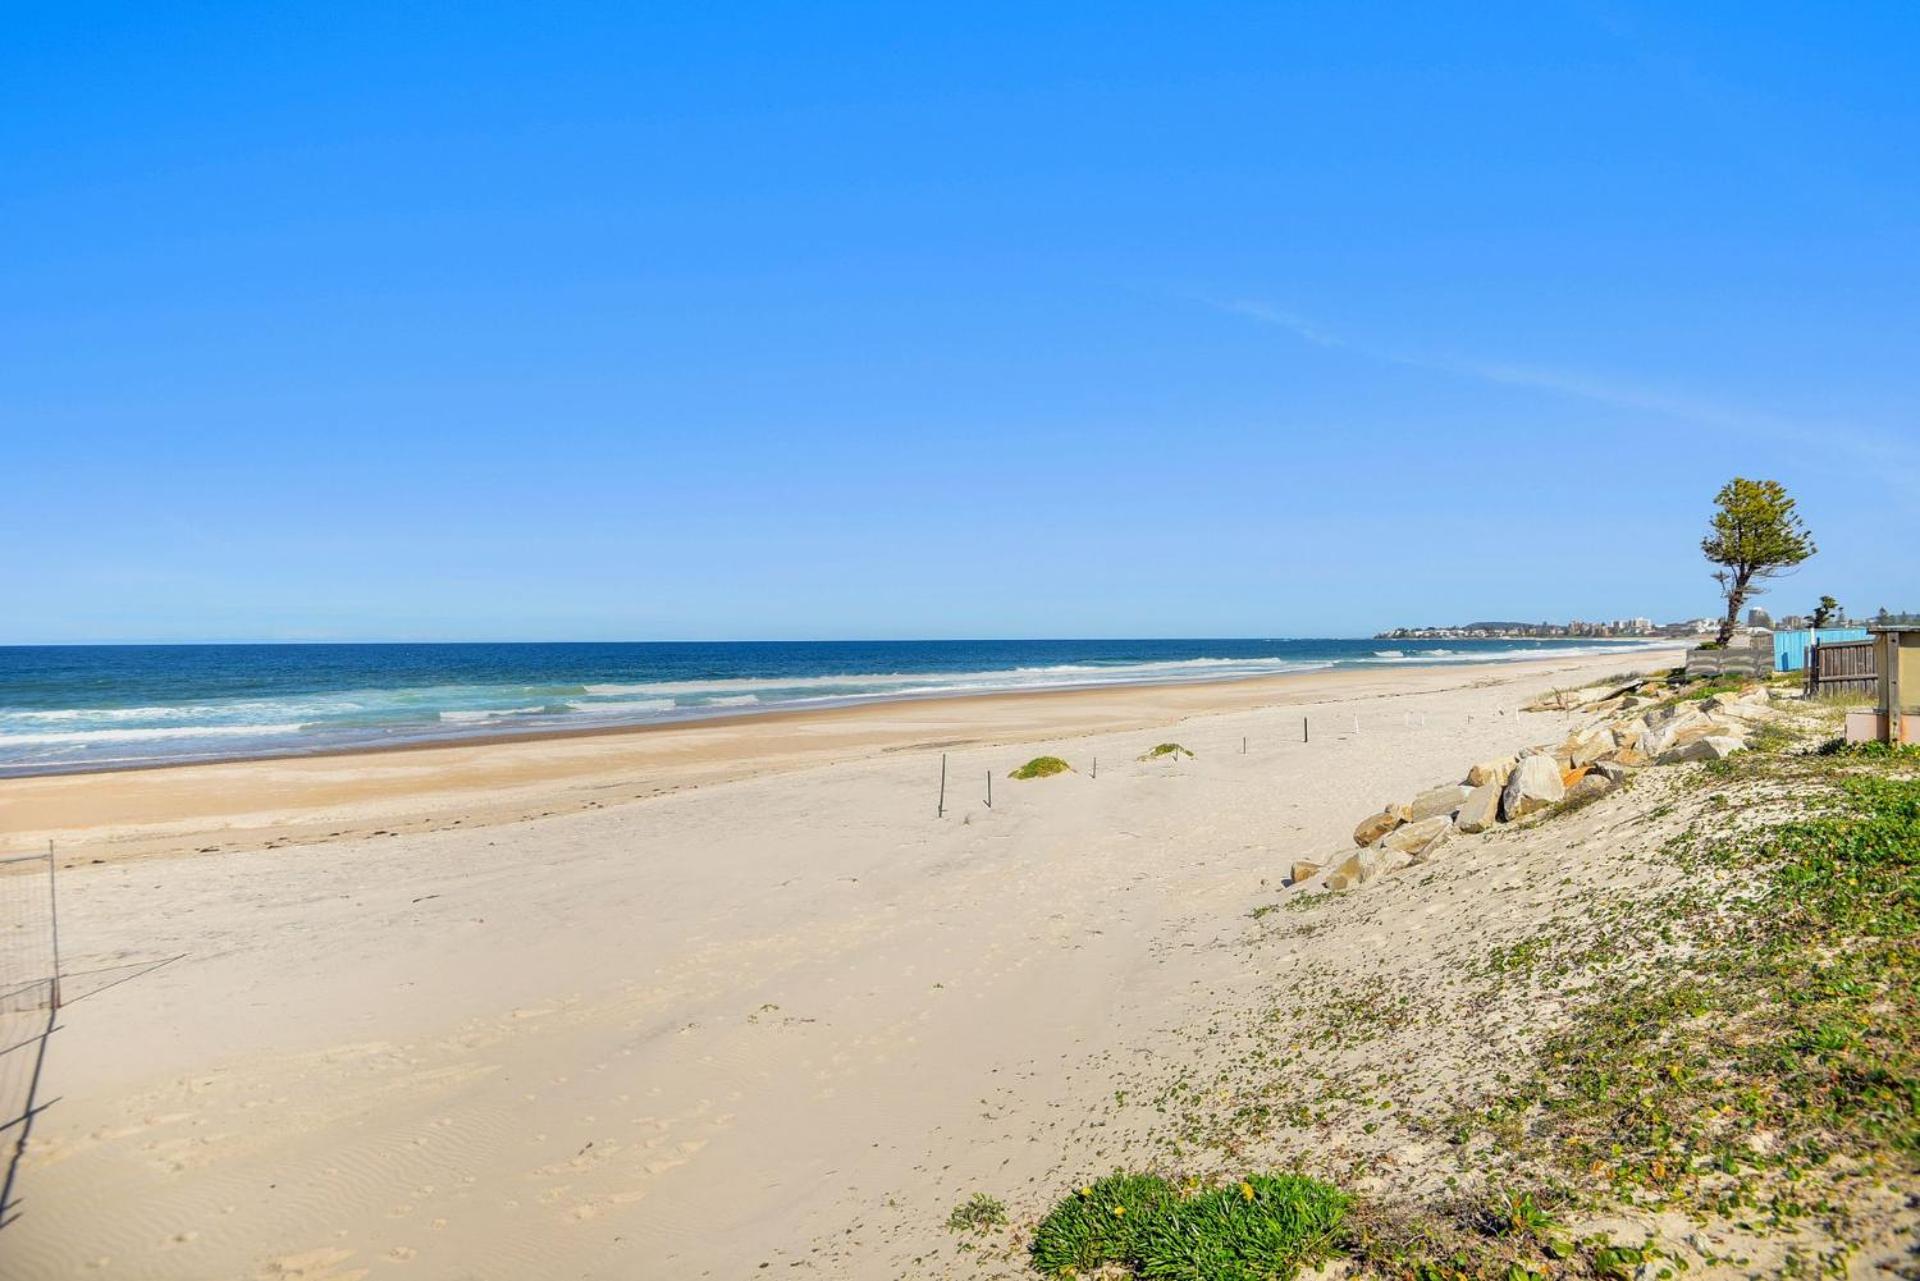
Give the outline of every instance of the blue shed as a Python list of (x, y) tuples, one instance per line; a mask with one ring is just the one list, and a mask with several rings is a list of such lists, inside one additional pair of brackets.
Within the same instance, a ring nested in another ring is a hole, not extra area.
[(1775, 631), (1773, 635), (1775, 670), (1780, 672), (1805, 670), (1806, 665), (1806, 653), (1809, 646), (1818, 643), (1867, 640), (1869, 635), (1865, 627), (1825, 628), (1817, 630)]

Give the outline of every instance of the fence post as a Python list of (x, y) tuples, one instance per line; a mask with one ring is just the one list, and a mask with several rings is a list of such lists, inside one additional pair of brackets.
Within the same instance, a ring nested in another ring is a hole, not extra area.
[(941, 767), (939, 791), (939, 798), (937, 804), (936, 818), (944, 817), (944, 796), (947, 772), (947, 754), (943, 752), (941, 760)]
[(61, 1003), (60, 978), (60, 955), (59, 944), (55, 855), (53, 839), (49, 838), (47, 856), (49, 880), (48, 884), (52, 954), (52, 970), (50, 990), (50, 1008), (57, 1012)]

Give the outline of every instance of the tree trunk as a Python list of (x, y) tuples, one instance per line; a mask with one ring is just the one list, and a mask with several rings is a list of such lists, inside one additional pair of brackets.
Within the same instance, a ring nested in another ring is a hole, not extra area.
[(1737, 627), (1739, 612), (1748, 594), (1750, 576), (1740, 572), (1730, 581), (1727, 591), (1727, 609), (1716, 638), (1716, 644), (1723, 648), (1728, 646)]

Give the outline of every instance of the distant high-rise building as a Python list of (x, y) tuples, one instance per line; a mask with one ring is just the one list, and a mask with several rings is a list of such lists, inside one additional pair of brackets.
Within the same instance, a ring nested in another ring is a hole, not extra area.
[(1769, 612), (1765, 608), (1754, 607), (1748, 611), (1747, 625), (1751, 627), (1758, 627), (1771, 628), (1774, 624)]

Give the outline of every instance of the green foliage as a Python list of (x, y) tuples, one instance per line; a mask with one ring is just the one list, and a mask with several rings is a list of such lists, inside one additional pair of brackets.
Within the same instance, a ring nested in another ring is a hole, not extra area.
[(1811, 626), (1815, 629), (1826, 628), (1840, 612), (1840, 604), (1832, 595), (1822, 595), (1811, 616)]
[(1777, 481), (1735, 478), (1724, 486), (1715, 497), (1716, 511), (1710, 519), (1710, 533), (1701, 540), (1701, 552), (1710, 562), (1721, 567), (1715, 575), (1727, 600), (1727, 611), (1716, 640), (1724, 647), (1738, 622), (1739, 609), (1748, 597), (1760, 591), (1755, 582), (1781, 574), (1811, 557), (1818, 549), (1796, 510), (1796, 502)]
[(1008, 1219), (1005, 1204), (999, 1200), (984, 1193), (976, 1193), (973, 1197), (955, 1207), (945, 1224), (950, 1231), (969, 1231), (981, 1233), (1006, 1225)]
[(1032, 1266), (1045, 1274), (1056, 1276), (1091, 1272), (1109, 1262), (1129, 1262), (1137, 1257), (1137, 1239), (1141, 1226), (1176, 1200), (1172, 1187), (1158, 1176), (1115, 1173), (1062, 1200), (1036, 1228), (1031, 1248)]
[(1170, 757), (1177, 759), (1183, 755), (1189, 758), (1193, 758), (1195, 754), (1189, 749), (1178, 743), (1168, 742), (1159, 744), (1139, 758), (1144, 761)]
[(1022, 766), (1010, 772), (1009, 778), (1018, 779), (1032, 779), (1048, 777), (1065, 772), (1071, 772), (1072, 767), (1064, 760), (1056, 756), (1047, 755), (1034, 758)]
[[(1788, 1230), (1813, 1215), (1840, 1233), (1847, 1181), (1907, 1183), (1920, 1179), (1920, 979), (1913, 940), (1920, 935), (1920, 775), (1907, 756), (1883, 749), (1739, 756), (1722, 763), (1732, 807), (1789, 806), (1798, 814), (1745, 830), (1683, 836), (1671, 852), (1697, 874), (1654, 904), (1642, 904), (1626, 931), (1643, 941), (1652, 923), (1677, 952), (1652, 965), (1600, 971), (1589, 989), (1594, 997), (1545, 1043), (1535, 1074), (1487, 1108), (1479, 1120), (1500, 1143), (1639, 1205), (1734, 1217), (1756, 1227)], [(1615, 1250), (1592, 1261), (1601, 1274), (1627, 1257)]]
[(1178, 1192), (1157, 1176), (1115, 1174), (1062, 1201), (1037, 1228), (1032, 1248), (1034, 1268), (1051, 1276), (1083, 1275), (1112, 1264), (1141, 1276), (1172, 1281), (1287, 1281), (1302, 1265), (1318, 1262), (1329, 1254), (1351, 1198), (1329, 1185), (1298, 1175), (1254, 1176), (1224, 1187)]

